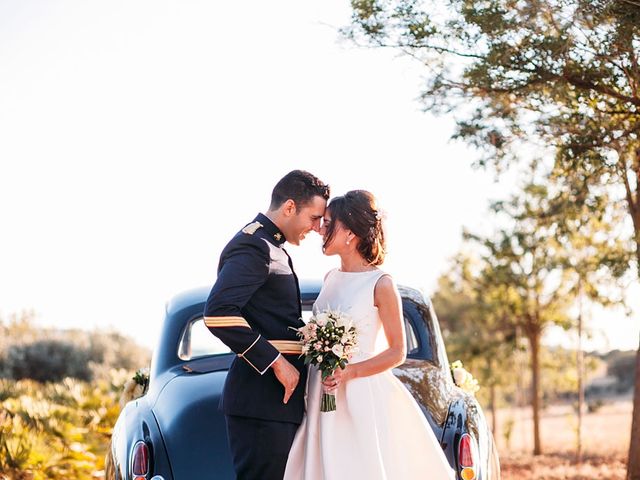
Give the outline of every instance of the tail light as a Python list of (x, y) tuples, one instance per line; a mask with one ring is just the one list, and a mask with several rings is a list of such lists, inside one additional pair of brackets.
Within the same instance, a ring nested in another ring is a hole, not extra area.
[(476, 449), (475, 442), (471, 436), (467, 432), (461, 436), (458, 446), (458, 464), (461, 469), (460, 476), (463, 480), (475, 480), (476, 476)]
[(131, 464), (131, 468), (133, 480), (145, 480), (149, 471), (149, 449), (145, 442), (140, 441), (135, 444), (133, 450)]

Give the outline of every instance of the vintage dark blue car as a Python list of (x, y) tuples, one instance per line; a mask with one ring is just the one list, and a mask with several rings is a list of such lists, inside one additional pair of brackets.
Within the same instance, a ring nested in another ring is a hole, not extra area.
[[(148, 393), (128, 403), (121, 413), (114, 428), (108, 462), (112, 465), (107, 475), (110, 480), (152, 480), (229, 479), (235, 478), (226, 435), (225, 420), (218, 406), (226, 375), (235, 354), (209, 332), (203, 321), (203, 311), (209, 288), (189, 290), (176, 296), (167, 304), (166, 315), (159, 343), (154, 351)], [(474, 397), (459, 389), (453, 382), (443, 340), (435, 313), (430, 301), (415, 289), (401, 286), (408, 353), (406, 363), (393, 371), (418, 401), (459, 480), (500, 480), (500, 469), (496, 447), (481, 408)], [(312, 305), (320, 290), (320, 282), (301, 282), (302, 309), (310, 315)]]

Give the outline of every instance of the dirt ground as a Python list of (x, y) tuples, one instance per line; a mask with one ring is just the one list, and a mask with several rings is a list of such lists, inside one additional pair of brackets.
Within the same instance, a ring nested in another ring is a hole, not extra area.
[(630, 433), (632, 407), (631, 398), (627, 397), (607, 400), (601, 408), (593, 413), (585, 413), (583, 417), (583, 432), (582, 436), (583, 458), (579, 464), (576, 460), (577, 428), (576, 414), (569, 405), (553, 405), (542, 412), (540, 428), (543, 455), (534, 457), (531, 453), (533, 449), (533, 438), (530, 408), (502, 410), (498, 412), (498, 427), (495, 437), (499, 448), (502, 470), (502, 479), (507, 480), (558, 480), (565, 479), (614, 480), (625, 480)]
[(501, 457), (502, 479), (507, 480), (616, 480), (626, 480), (626, 456), (586, 456), (580, 464), (576, 463), (574, 454), (546, 454), (535, 457), (529, 454), (519, 454), (509, 453)]

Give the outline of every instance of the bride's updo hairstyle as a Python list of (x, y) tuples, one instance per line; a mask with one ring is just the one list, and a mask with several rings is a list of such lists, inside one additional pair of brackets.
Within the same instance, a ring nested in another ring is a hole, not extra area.
[(339, 196), (332, 199), (327, 207), (331, 215), (331, 220), (326, 233), (326, 245), (330, 244), (335, 234), (336, 222), (339, 221), (359, 239), (357, 250), (369, 265), (377, 266), (383, 263), (386, 252), (385, 240), (382, 225), (382, 217), (377, 208), (375, 198), (371, 193), (365, 190), (353, 190), (348, 192), (343, 196)]

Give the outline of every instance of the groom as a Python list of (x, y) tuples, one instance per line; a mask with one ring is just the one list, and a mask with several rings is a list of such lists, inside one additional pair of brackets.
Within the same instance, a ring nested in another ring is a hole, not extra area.
[(311, 230), (318, 232), (329, 195), (329, 187), (307, 171), (294, 170), (283, 177), (273, 189), (270, 206), (266, 214), (260, 214), (232, 238), (221, 253), (217, 278), (205, 306), (205, 322), (209, 330), (237, 354), (229, 370), (220, 404), (226, 417), (229, 443), (238, 480), (281, 480), (284, 474), (288, 454), (304, 412), (304, 394), (306, 370), (300, 357), (301, 347), (294, 329), (303, 326), (298, 281), (290, 258), (283, 246), (285, 241), (297, 246)]

